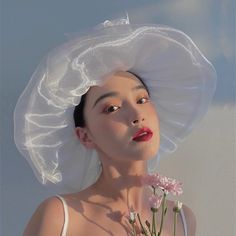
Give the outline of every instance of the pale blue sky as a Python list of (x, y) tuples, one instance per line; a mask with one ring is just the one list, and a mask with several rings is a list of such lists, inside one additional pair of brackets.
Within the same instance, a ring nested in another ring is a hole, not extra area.
[(213, 104), (230, 104), (235, 103), (235, 0), (165, 0), (161, 1), (155, 0), (88, 0), (84, 1), (78, 0), (43, 0), (39, 1), (21, 0), (6, 0), (1, 2), (1, 79), (0, 83), (1, 95), (0, 103), (1, 107), (1, 196), (0, 236), (12, 236), (21, 235), (26, 222), (39, 202), (52, 193), (38, 183), (27, 163), (17, 150), (13, 140), (13, 111), (17, 100), (30, 78), (41, 58), (51, 49), (61, 42), (65, 41), (67, 33), (76, 32), (92, 27), (108, 19), (112, 19), (123, 16), (128, 12), (131, 22), (142, 23), (154, 23), (168, 25), (182, 30), (192, 38), (215, 67), (218, 75), (218, 84)]

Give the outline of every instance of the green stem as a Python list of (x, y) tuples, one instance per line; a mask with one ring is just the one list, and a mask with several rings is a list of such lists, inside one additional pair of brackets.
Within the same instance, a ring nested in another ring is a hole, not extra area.
[(160, 229), (158, 235), (161, 235), (163, 225), (164, 217), (165, 204), (166, 200), (166, 194), (164, 191), (164, 195), (162, 205), (162, 211), (161, 222)]
[(151, 211), (153, 212), (152, 223), (152, 230), (151, 234), (155, 236), (156, 236), (156, 211)]
[(152, 233), (150, 227), (148, 227), (148, 229), (150, 233), (151, 236), (152, 236)]
[(174, 236), (176, 235), (176, 226), (177, 216), (177, 212), (175, 212), (174, 215)]
[(145, 229), (141, 221), (139, 213), (137, 213), (138, 219), (141, 227), (145, 235), (146, 236), (148, 236), (148, 234), (147, 234)]
[(134, 223), (132, 223), (133, 231), (133, 235), (136, 236), (137, 235), (136, 232), (135, 228)]

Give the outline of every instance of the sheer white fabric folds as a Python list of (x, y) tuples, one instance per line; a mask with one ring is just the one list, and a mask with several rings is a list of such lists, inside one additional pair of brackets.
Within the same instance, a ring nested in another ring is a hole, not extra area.
[(151, 97), (156, 106), (160, 120), (161, 134), (161, 147), (157, 157), (149, 162), (149, 172), (153, 171), (158, 163), (159, 158), (175, 151), (179, 142), (183, 140), (201, 120), (206, 112), (213, 96), (216, 85), (216, 73), (211, 63), (207, 60), (188, 36), (179, 30), (164, 26), (150, 24), (138, 25), (120, 20), (114, 22), (108, 21), (82, 35), (77, 36), (52, 51), (42, 60), (24, 91), (17, 102), (14, 115), (15, 133), (15, 142), (18, 149), (31, 165), (38, 180), (44, 184), (49, 182), (61, 185), (64, 189), (77, 191), (89, 186), (96, 180), (101, 172), (101, 166), (96, 153), (85, 149), (79, 142), (75, 134), (73, 115), (74, 106), (80, 102), (80, 98), (92, 85), (101, 85), (107, 78), (118, 70), (131, 71), (143, 79), (150, 91)]

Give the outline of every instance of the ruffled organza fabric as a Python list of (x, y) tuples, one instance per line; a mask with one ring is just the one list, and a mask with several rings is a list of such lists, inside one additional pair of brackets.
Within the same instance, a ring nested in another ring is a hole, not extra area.
[(64, 191), (79, 191), (89, 186), (96, 181), (102, 170), (101, 165), (96, 153), (83, 147), (76, 136), (74, 127), (73, 114), (74, 108), (80, 101), (81, 96), (93, 85), (101, 85), (118, 70), (130, 71), (141, 77), (149, 88), (152, 101), (154, 102), (160, 119), (161, 139), (160, 149), (157, 156), (148, 162), (149, 173), (155, 171), (160, 158), (175, 151), (179, 143), (195, 128), (206, 112), (211, 101), (216, 87), (216, 73), (211, 63), (207, 60), (189, 37), (181, 31), (165, 26), (150, 24), (136, 25), (123, 20), (117, 21), (107, 21), (91, 30), (75, 37), (52, 51), (42, 60), (17, 103), (14, 114), (14, 135), (16, 146), (31, 166), (38, 180), (43, 184), (50, 183), (58, 184)]

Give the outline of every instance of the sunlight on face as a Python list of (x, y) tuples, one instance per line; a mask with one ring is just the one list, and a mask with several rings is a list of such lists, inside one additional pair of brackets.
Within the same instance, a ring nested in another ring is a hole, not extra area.
[[(120, 71), (114, 75), (101, 87), (97, 86), (91, 87), (87, 95), (84, 112), (86, 123), (85, 129), (88, 131), (88, 135), (94, 144), (96, 150), (101, 158), (111, 158), (118, 161), (146, 160), (155, 156), (159, 148), (160, 141), (159, 128), (159, 122), (156, 110), (145, 87), (141, 81), (129, 72), (124, 72)], [(143, 127), (148, 128), (152, 131), (153, 135), (151, 139), (147, 141), (140, 141), (138, 142), (133, 140), (134, 135)]]

